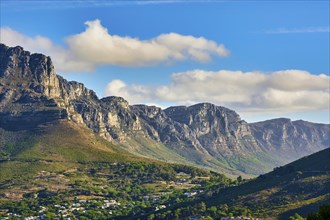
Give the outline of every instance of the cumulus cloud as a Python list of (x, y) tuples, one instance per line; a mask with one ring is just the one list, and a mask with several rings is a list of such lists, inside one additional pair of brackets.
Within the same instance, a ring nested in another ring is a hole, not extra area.
[(152, 102), (171, 103), (179, 105), (181, 104), (188, 105), (200, 102), (209, 102), (224, 106), (233, 108), (242, 112), (266, 112), (279, 113), (299, 111), (320, 110), (324, 110), (329, 108), (329, 89), (330, 77), (324, 74), (318, 75), (314, 75), (308, 72), (299, 70), (290, 70), (278, 71), (270, 73), (254, 72), (228, 71), (227, 70), (215, 71), (195, 70), (186, 72), (172, 74), (171, 81), (168, 85), (151, 86), (141, 85), (128, 85), (119, 80), (115, 80), (109, 83), (105, 90), (105, 95), (112, 95), (121, 96), (127, 99), (134, 104)]
[[(107, 84), (107, 93), (110, 95), (114, 96), (129, 97), (129, 100), (135, 102), (132, 100), (136, 100), (137, 102), (141, 102), (137, 100), (143, 100), (146, 98), (148, 99), (145, 99), (151, 101), (154, 97), (155, 98), (152, 93), (152, 88), (147, 86), (141, 85), (137, 85), (131, 84), (133, 85), (128, 85), (124, 82), (120, 80), (116, 79)], [(147, 102), (143, 102), (144, 105)]]
[(192, 36), (186, 36), (174, 33), (164, 34), (152, 39), (143, 41), (136, 38), (118, 36), (109, 34), (108, 30), (102, 26), (99, 20), (89, 21), (85, 23), (88, 27), (84, 32), (67, 38), (69, 49), (81, 59), (90, 62), (97, 64), (112, 64), (126, 66), (141, 66), (157, 64), (163, 62), (179, 60), (191, 59), (202, 62), (210, 61), (212, 55), (223, 56), (227, 56), (229, 52), (227, 50), (223, 45), (219, 45), (215, 42), (201, 37), (199, 39)]
[(29, 37), (9, 28), (1, 28), (1, 42), (11, 46), (21, 45), (26, 49), (35, 52), (41, 52), (51, 56), (57, 68), (63, 71), (90, 71), (101, 65), (107, 65), (105, 64), (124, 66), (145, 66), (158, 65), (162, 63), (171, 63), (176, 61), (193, 60), (199, 62), (210, 62), (214, 56), (224, 57), (229, 55), (229, 51), (223, 45), (201, 37), (197, 37), (182, 35), (175, 33), (162, 34), (154, 38), (147, 40), (142, 40), (126, 36), (111, 35), (99, 20), (86, 21), (87, 28), (84, 32), (74, 35), (65, 38), (66, 46), (55, 45), (51, 40), (43, 36)]

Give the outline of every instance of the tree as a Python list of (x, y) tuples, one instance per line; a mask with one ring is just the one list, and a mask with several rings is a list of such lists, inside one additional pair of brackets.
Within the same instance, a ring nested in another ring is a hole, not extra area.
[(154, 214), (150, 214), (148, 217), (148, 220), (152, 220), (156, 217), (155, 216)]
[(227, 214), (229, 210), (229, 208), (227, 204), (222, 204), (219, 206), (219, 210), (220, 210), (225, 213)]
[(204, 212), (206, 211), (206, 204), (204, 202), (200, 202), (202, 203), (199, 203), (197, 207), (199, 211)]
[(297, 213), (296, 212), (294, 216), (290, 216), (290, 218), (288, 219), (293, 220), (304, 220), (304, 218), (302, 217)]
[(217, 207), (215, 206), (211, 206), (213, 207), (208, 208), (208, 211), (212, 217), (215, 217), (217, 212)]
[(179, 208), (180, 209), (176, 209), (174, 215), (175, 219), (179, 219), (181, 213), (181, 209)]
[(51, 212), (47, 212), (46, 215), (46, 219), (48, 220), (49, 219), (50, 220), (55, 218), (56, 216), (56, 214)]

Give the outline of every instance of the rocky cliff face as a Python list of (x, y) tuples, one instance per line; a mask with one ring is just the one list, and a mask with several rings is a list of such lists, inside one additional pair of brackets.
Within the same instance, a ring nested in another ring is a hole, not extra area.
[[(108, 97), (99, 99), (93, 91), (86, 88), (83, 84), (76, 82), (69, 82), (56, 74), (51, 59), (41, 54), (31, 54), (20, 47), (10, 48), (0, 43), (0, 127), (12, 130), (31, 129), (41, 124), (63, 119), (73, 121), (77, 124), (87, 127), (107, 140), (118, 143), (129, 148), (132, 141), (136, 144), (144, 156), (160, 158), (167, 160), (166, 156), (157, 154), (157, 150), (153, 145), (161, 144), (174, 154), (179, 155), (187, 161), (216, 170), (227, 171), (239, 170), (246, 173), (258, 174), (266, 171), (279, 164), (281, 160), (272, 158), (274, 153), (287, 151), (276, 151), (280, 149), (299, 149), (303, 152), (313, 152), (327, 146), (329, 138), (329, 126), (315, 126), (311, 123), (303, 122), (284, 123), (280, 121), (256, 123), (250, 125), (243, 121), (236, 112), (226, 108), (204, 103), (188, 107), (181, 106), (173, 107), (163, 110), (153, 106), (138, 105), (130, 106), (127, 101), (119, 97)], [(148, 153), (154, 148), (153, 154)], [(297, 153), (295, 159), (301, 154)]]
[(55, 120), (67, 118), (67, 112), (63, 109), (58, 108), (56, 101), (49, 98), (59, 96), (58, 91), (53, 88), (58, 87), (59, 81), (56, 75), (50, 58), (40, 54), (31, 54), (20, 47), (9, 48), (2, 44), (0, 44), (0, 99), (0, 123), (2, 127), (15, 130), (30, 128), (39, 124)]
[(281, 157), (282, 161), (287, 162), (294, 160), (298, 157), (302, 157), (323, 149), (330, 146), (330, 125), (312, 123), (300, 120), (298, 121), (292, 121), (289, 119), (281, 118), (255, 123), (251, 123), (250, 125), (253, 136), (255, 137), (259, 145), (263, 147), (267, 152), (272, 153), (276, 157)]
[(237, 113), (229, 109), (208, 103), (202, 103), (188, 107), (180, 106), (182, 107), (171, 107), (165, 110), (166, 114), (175, 121), (185, 125), (192, 131), (192, 135), (199, 141), (200, 145), (205, 147), (210, 154), (215, 155), (223, 155), (225, 156), (240, 155), (245, 151), (253, 152), (262, 151), (256, 143), (252, 135), (249, 127), (247, 123), (241, 119)]
[[(13, 127), (20, 128), (16, 121), (22, 120), (28, 123), (21, 123), (24, 129), (29, 124), (33, 126), (50, 121), (58, 119), (68, 119), (80, 124), (85, 125), (108, 140), (112, 140), (113, 136), (118, 137), (113, 131), (111, 134), (111, 128), (115, 128), (119, 126), (113, 126), (116, 122), (115, 118), (118, 114), (122, 114), (128, 106), (127, 102), (122, 99), (112, 99), (109, 104), (109, 99), (99, 100), (94, 92), (86, 88), (83, 84), (76, 82), (69, 82), (56, 74), (51, 59), (41, 54), (30, 54), (30, 52), (24, 51), (22, 47), (18, 47), (10, 48), (0, 43), (0, 58), (1, 62), (0, 71), (0, 105), (2, 125), (6, 124), (6, 127)], [(126, 107), (120, 104), (121, 103), (126, 103)], [(111, 112), (115, 114), (112, 117)]]

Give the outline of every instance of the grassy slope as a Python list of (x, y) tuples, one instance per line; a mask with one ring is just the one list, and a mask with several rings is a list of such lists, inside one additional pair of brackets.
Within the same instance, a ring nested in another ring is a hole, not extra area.
[(259, 177), (251, 181), (237, 187), (229, 188), (223, 190), (209, 201), (210, 204), (217, 204), (226, 203), (244, 206), (247, 206), (258, 214), (256, 216), (263, 217), (267, 216), (275, 218), (285, 219), (296, 212), (306, 215), (308, 212), (317, 211), (318, 204), (330, 203), (330, 149), (327, 149), (303, 158), (287, 165), (274, 170), (274, 171)]
[[(10, 161), (7, 154), (4, 158), (3, 153), (0, 163), (0, 197), (11, 200), (20, 200), (24, 194), (31, 192), (35, 192), (46, 188), (55, 192), (59, 189), (66, 189), (70, 188), (70, 184), (74, 184), (76, 180), (91, 182), (97, 182), (102, 180), (97, 178), (91, 179), (91, 176), (86, 175), (86, 172), (94, 167), (96, 169), (103, 166), (108, 166), (116, 162), (123, 162), (127, 164), (133, 164), (136, 162), (146, 164), (152, 163), (162, 166), (171, 166), (159, 161), (148, 158), (136, 156), (122, 149), (118, 146), (112, 144), (99, 137), (86, 128), (78, 126), (68, 121), (60, 121), (62, 122), (45, 125), (29, 132), (23, 130), (19, 133), (0, 130), (0, 134), (2, 134), (0, 151), (10, 153)], [(47, 178), (39, 177), (46, 174)], [(144, 176), (149, 176), (147, 171)], [(20, 150), (16, 150), (17, 145)], [(128, 178), (124, 176), (123, 179)]]
[[(6, 144), (3, 137), (2, 142), (2, 151), (11, 150), (10, 161), (5, 160), (0, 163), (0, 168), (1, 172), (0, 179), (0, 185), (8, 181), (19, 180), (33, 176), (38, 172), (42, 170), (51, 171), (62, 171), (79, 166), (79, 164), (105, 161), (107, 162), (130, 161), (141, 160), (141, 159), (123, 150), (120, 150), (115, 146), (97, 136), (85, 128), (80, 127), (72, 123), (65, 121), (57, 123), (50, 124), (31, 132), (21, 132), (15, 140), (15, 133), (11, 134), (8, 132), (1, 131), (9, 139)], [(18, 152), (15, 147), (20, 148)]]
[[(179, 163), (204, 168), (203, 166), (187, 160), (166, 147), (160, 143), (153, 141), (142, 136), (135, 136), (134, 139), (129, 139), (125, 145), (113, 144), (96, 135), (89, 130), (68, 121), (48, 124), (31, 131), (21, 131), (11, 132), (0, 129), (1, 138), (0, 139), (0, 152), (10, 153), (11, 161), (5, 161), (0, 164), (1, 171), (0, 180), (0, 184), (9, 181), (17, 180), (31, 177), (42, 170), (60, 172), (70, 168), (74, 168), (78, 166), (77, 162), (82, 163), (100, 162), (105, 161), (109, 162), (128, 161), (136, 160), (139, 161), (155, 161), (154, 158), (170, 163)], [(213, 170), (223, 173), (229, 173), (231, 178), (241, 173), (225, 168), (219, 170), (221, 164), (217, 164)]]
[[(46, 188), (55, 191), (59, 188), (67, 188), (68, 184), (72, 184), (77, 180), (85, 180), (91, 182), (90, 177), (84, 175), (82, 171), (103, 166), (102, 164), (107, 164), (121, 162), (127, 163), (136, 162), (141, 162), (163, 164), (162, 162), (156, 161), (148, 158), (138, 157), (99, 137), (86, 128), (77, 125), (68, 121), (60, 121), (62, 122), (49, 124), (32, 131), (9, 132), (0, 129), (1, 139), (0, 152), (6, 152), (7, 154), (2, 154), (2, 159), (0, 162), (0, 197), (8, 198), (16, 200), (22, 198), (23, 194), (30, 192), (34, 192)], [(46, 172), (49, 175), (55, 175), (56, 179), (39, 179), (36, 177)], [(72, 173), (72, 177), (60, 178), (62, 173)], [(8, 152), (10, 153), (10, 160), (8, 160)]]
[(143, 134), (139, 135), (140, 134), (134, 134), (133, 137), (135, 138), (128, 139), (126, 143), (119, 146), (120, 148), (128, 150), (134, 154), (140, 156), (140, 157), (155, 158), (166, 162), (188, 164), (193, 165), (193, 163), (190, 163), (184, 158), (172, 151), (161, 143), (145, 137)]
[(78, 162), (91, 161), (105, 161), (124, 160), (133, 155), (127, 153), (118, 151), (114, 146), (93, 134), (88, 130), (69, 122), (62, 122), (57, 124), (51, 124), (44, 128), (42, 132), (37, 135), (31, 147), (27, 148), (19, 153), (16, 157), (21, 158), (32, 158), (49, 160)]
[(155, 159), (169, 163), (177, 163), (192, 166), (198, 167), (198, 168), (211, 170), (220, 173), (222, 173), (231, 178), (235, 178), (240, 175), (245, 178), (250, 178), (254, 176), (240, 171), (230, 166), (227, 162), (221, 161), (215, 159), (209, 160), (206, 159), (202, 161), (194, 160), (189, 160), (185, 158), (178, 153), (174, 150), (167, 147), (163, 144), (146, 137), (142, 134), (135, 133), (131, 134), (132, 138), (128, 138), (125, 143), (118, 145), (118, 148), (128, 151), (137, 156), (151, 159)]

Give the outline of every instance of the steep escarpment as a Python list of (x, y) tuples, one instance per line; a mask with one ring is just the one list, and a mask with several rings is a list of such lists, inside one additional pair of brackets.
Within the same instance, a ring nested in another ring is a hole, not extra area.
[(218, 106), (208, 103), (201, 103), (188, 107), (182, 106), (169, 108), (164, 110), (169, 117), (178, 122), (188, 127), (191, 132), (191, 136), (195, 137), (198, 143), (208, 155), (211, 155), (211, 160), (207, 161), (210, 163), (218, 163), (219, 161), (223, 164), (245, 172), (255, 174), (268, 170), (273, 166), (278, 164), (277, 160), (272, 159), (256, 141), (251, 132), (249, 125), (234, 111), (224, 107)]
[(294, 121), (284, 118), (281, 118), (250, 124), (251, 130), (259, 145), (263, 147), (268, 152), (276, 157), (281, 158), (282, 161), (286, 163), (295, 160), (297, 156), (302, 157), (314, 153), (314, 152), (330, 146), (330, 125), (320, 124), (303, 121), (302, 120)]
[(166, 113), (166, 112), (159, 108), (154, 106), (137, 105), (133, 106), (133, 111), (142, 118), (145, 123), (145, 127), (147, 130), (149, 135), (156, 140), (160, 141), (174, 150), (185, 156), (200, 160), (203, 158), (209, 157), (208, 153), (202, 146), (190, 128), (186, 125), (175, 121), (170, 117)]
[(226, 156), (243, 153), (244, 151), (255, 152), (262, 151), (256, 143), (251, 133), (248, 125), (245, 121), (241, 120), (240, 116), (235, 112), (229, 109), (208, 103), (202, 103), (187, 107), (171, 107), (165, 110), (166, 114), (174, 120), (189, 127), (193, 135), (199, 142), (203, 146), (213, 155), (219, 154)]
[(0, 59), (1, 63), (0, 68), (0, 75), (1, 79), (0, 84), (0, 122), (1, 126), (7, 129), (17, 130), (31, 128), (39, 124), (61, 119), (67, 118), (67, 111), (64, 109), (58, 108), (56, 101), (49, 98), (59, 96), (58, 91), (54, 88), (58, 87), (59, 82), (50, 58), (40, 54), (31, 54), (20, 47), (9, 48), (2, 44), (0, 44)]
[[(67, 80), (56, 74), (50, 57), (40, 54), (32, 54), (21, 47), (9, 47), (0, 43), (0, 127), (10, 131), (31, 130), (46, 123), (52, 123), (59, 120), (68, 120), (77, 125), (88, 128), (98, 135), (122, 148), (140, 156), (149, 157), (172, 162), (188, 163), (233, 175), (251, 174), (256, 175), (272, 169), (274, 167), (297, 158), (303, 155), (328, 147), (329, 133), (329, 125), (320, 126), (305, 122), (294, 122), (289, 126), (283, 125), (279, 121), (248, 124), (235, 112), (226, 108), (207, 103), (198, 104), (188, 107), (183, 106), (171, 107), (164, 110), (154, 106), (138, 105), (131, 106), (127, 101), (119, 97), (108, 97), (99, 99), (94, 91), (88, 89), (81, 83)], [(281, 157), (289, 152), (290, 157)]]
[[(115, 112), (116, 115), (123, 113), (126, 106), (119, 105), (122, 100), (114, 99), (108, 106), (105, 100), (100, 101), (94, 92), (86, 88), (82, 83), (74, 82), (69, 82), (56, 74), (54, 67), (50, 58), (41, 54), (31, 54), (19, 46), (11, 48), (1, 44), (0, 47), (0, 57), (1, 61), (0, 72), (1, 79), (0, 90), (0, 105), (2, 125), (9, 125), (5, 127), (13, 127), (18, 126), (17, 121), (22, 120), (27, 123), (21, 123), (26, 125), (29, 121), (31, 126), (35, 126), (42, 123), (58, 119), (67, 119), (88, 127), (105, 138), (109, 140), (119, 136), (106, 127), (105, 122), (110, 120), (109, 127), (113, 124), (113, 119), (117, 116), (111, 117), (109, 111)], [(117, 105), (117, 108), (112, 107)], [(127, 124), (123, 125), (127, 127)]]

